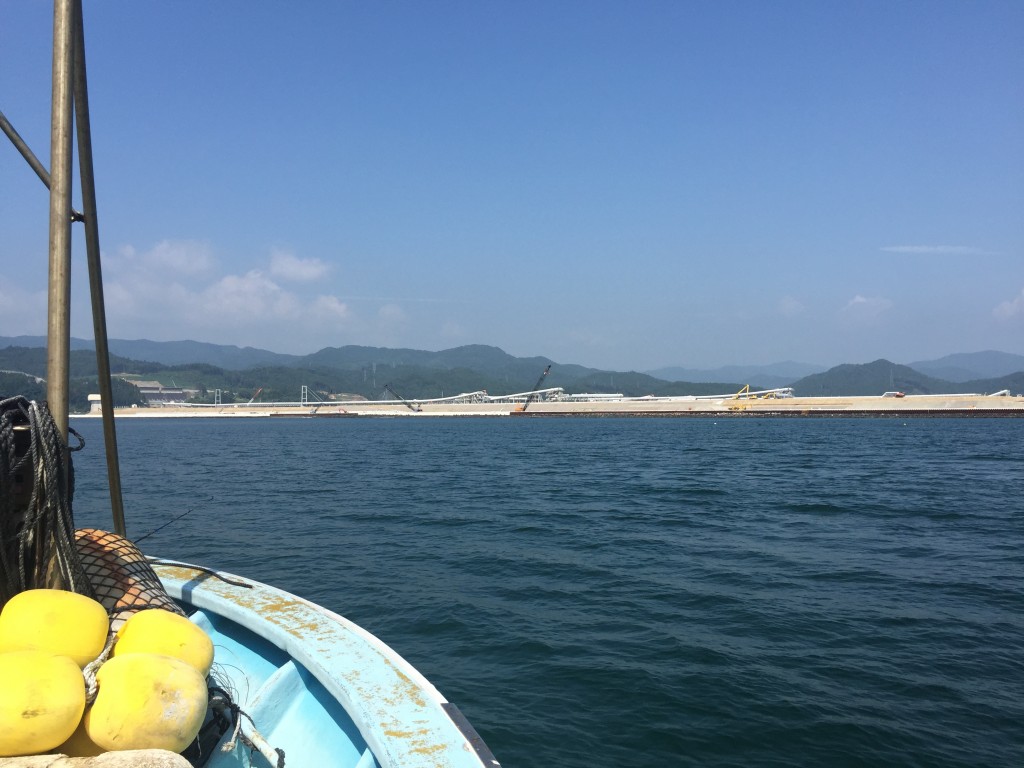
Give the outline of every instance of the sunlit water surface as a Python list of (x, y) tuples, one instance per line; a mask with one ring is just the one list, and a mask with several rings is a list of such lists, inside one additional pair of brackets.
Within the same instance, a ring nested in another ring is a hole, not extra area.
[[(408, 659), (464, 711), (504, 765), (588, 768), (642, 766), (1024, 766), (1024, 419), (394, 419), (142, 419), (117, 421), (130, 537), (138, 538), (187, 513), (140, 544), (148, 554), (200, 563), (268, 582), (318, 602), (368, 628)], [(76, 524), (109, 527), (100, 422), (74, 418), (88, 446), (76, 456)]]

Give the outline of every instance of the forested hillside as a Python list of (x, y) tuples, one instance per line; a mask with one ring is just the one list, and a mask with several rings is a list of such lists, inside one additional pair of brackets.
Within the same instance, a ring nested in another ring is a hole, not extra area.
[[(671, 382), (638, 372), (603, 371), (576, 365), (562, 365), (542, 357), (516, 358), (495, 347), (472, 345), (438, 352), (353, 346), (325, 349), (306, 357), (290, 359), (286, 365), (259, 365), (239, 370), (204, 362), (168, 365), (112, 355), (111, 366), (115, 381), (115, 402), (119, 407), (141, 402), (136, 389), (125, 382), (142, 380), (157, 381), (163, 385), (197, 391), (195, 402), (212, 402), (218, 389), (222, 403), (247, 401), (254, 397), (263, 402), (297, 402), (304, 386), (323, 397), (386, 399), (385, 384), (408, 399), (435, 398), (482, 390), (495, 395), (532, 390), (546, 367), (552, 366), (541, 387), (561, 387), (571, 393), (620, 393), (626, 396), (666, 396), (723, 394), (735, 392), (745, 385), (761, 389), (760, 382)], [(1003, 389), (1024, 390), (1024, 373), (957, 383), (928, 376), (912, 368), (883, 360), (861, 365), (843, 365), (801, 379), (793, 385), (797, 396), (879, 395), (892, 389), (909, 394), (932, 394), (970, 391), (987, 393)], [(0, 388), (0, 395), (23, 394), (36, 398), (44, 397), (44, 386), (34, 380), (46, 376), (45, 348), (12, 346), (0, 350)], [(98, 391), (95, 355), (91, 349), (75, 349), (70, 355), (72, 411), (88, 410), (87, 394)], [(232, 348), (230, 359), (237, 360), (238, 348)]]

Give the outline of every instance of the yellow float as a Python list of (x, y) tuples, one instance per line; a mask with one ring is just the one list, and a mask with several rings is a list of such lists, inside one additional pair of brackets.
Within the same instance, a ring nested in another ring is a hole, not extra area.
[(57, 754), (61, 754), (70, 757), (92, 757), (97, 756), (106, 752), (103, 748), (93, 742), (89, 737), (85, 729), (84, 718), (79, 724), (77, 728), (71, 736), (57, 748), (52, 751)]
[(183, 616), (161, 609), (149, 609), (132, 615), (119, 630), (113, 653), (115, 658), (134, 653), (148, 653), (166, 655), (182, 660), (194, 667), (204, 677), (208, 674), (213, 661), (214, 649), (211, 639), (204, 631)]
[(85, 687), (81, 669), (71, 658), (37, 650), (24, 650), (0, 654), (0, 680), (2, 684), (0, 695), (0, 757), (38, 754), (53, 749), (69, 738), (79, 724), (85, 707)]
[(19, 593), (10, 598), (0, 613), (0, 653), (28, 650), (46, 651), (56, 655), (70, 657), (82, 668), (97, 657), (103, 650), (109, 630), (108, 615), (100, 603), (88, 597), (64, 590), (50, 589), (34, 589)]
[(93, 705), (85, 712), (84, 727), (90, 740), (106, 750), (159, 749), (181, 752), (196, 738), (206, 713), (207, 705), (207, 689), (204, 677), (192, 666), (182, 660), (168, 656), (143, 653), (131, 653), (112, 658), (103, 664), (97, 672), (98, 693)]

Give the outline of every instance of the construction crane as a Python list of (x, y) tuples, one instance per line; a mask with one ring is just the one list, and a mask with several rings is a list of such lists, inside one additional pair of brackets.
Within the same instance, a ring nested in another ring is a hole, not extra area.
[(522, 406), (516, 409), (517, 411), (524, 412), (536, 396), (544, 380), (550, 371), (551, 365), (549, 364), (544, 370), (532, 390), (527, 397)]
[(263, 390), (263, 387), (259, 387), (254, 393), (250, 400), (247, 403), (247, 405), (252, 405), (256, 399), (260, 394)]
[(400, 401), (413, 412), (421, 412), (421, 407), (408, 401), (391, 388), (389, 384), (384, 384), (384, 390)]

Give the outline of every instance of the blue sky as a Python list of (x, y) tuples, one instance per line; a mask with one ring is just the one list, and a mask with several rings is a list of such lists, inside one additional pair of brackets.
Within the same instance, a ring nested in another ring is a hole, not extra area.
[[(802, 361), (825, 365), (888, 358), (900, 363), (989, 348), (1024, 354), (1024, 4), (1017, 2), (468, 2), (134, 3), (109, 1), (85, 7), (92, 121), (110, 335), (117, 338), (188, 339), (301, 353), (346, 343), (437, 350), (470, 343), (496, 344), (510, 353), (617, 370)], [(5, 140), (0, 146), (0, 262), (0, 335), (45, 333), (46, 191)], [(0, 2), (0, 108), (47, 165), (51, 19), (47, 2)], [(91, 337), (82, 238), (75, 239), (75, 336)]]

